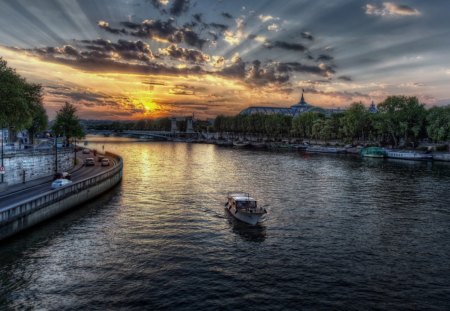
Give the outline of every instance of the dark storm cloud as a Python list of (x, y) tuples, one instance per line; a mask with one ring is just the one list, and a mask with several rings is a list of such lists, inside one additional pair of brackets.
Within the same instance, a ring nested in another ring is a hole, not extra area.
[(266, 41), (264, 45), (265, 47), (270, 49), (274, 48), (278, 48), (292, 51), (296, 51), (303, 52), (307, 50), (307, 49), (304, 45), (296, 43), (291, 43), (283, 41)]
[(207, 40), (203, 39), (193, 30), (187, 27), (178, 27), (174, 25), (174, 19), (170, 19), (166, 21), (158, 20), (145, 20), (141, 23), (125, 22), (120, 23), (127, 28), (132, 30), (128, 33), (133, 36), (152, 39), (153, 38), (159, 38), (167, 41), (171, 43), (179, 43), (183, 42), (191, 46), (201, 49), (207, 42)]
[(321, 54), (317, 57), (317, 61), (331, 61), (335, 58), (331, 56), (326, 54)]
[(354, 80), (350, 77), (348, 76), (339, 76), (338, 79), (343, 81), (350, 82)]
[[(84, 51), (80, 53), (83, 56), (93, 58), (93, 57), (100, 58), (113, 58), (119, 56), (124, 60), (135, 60), (145, 62), (149, 62), (155, 58), (151, 49), (149, 45), (139, 40), (137, 41), (118, 40), (117, 43), (102, 39), (98, 39), (94, 40), (83, 40), (81, 41), (89, 51)], [(117, 52), (117, 55), (112, 54)]]
[(189, 0), (174, 0), (172, 5), (169, 11), (171, 15), (177, 16), (181, 15), (183, 13), (188, 11), (190, 2)]
[(192, 16), (196, 22), (201, 23), (203, 23), (202, 16), (202, 14), (201, 13), (197, 13), (193, 15)]
[(281, 72), (277, 69), (276, 65), (271, 64), (267, 64), (264, 66), (262, 66), (260, 60), (256, 60), (251, 63), (250, 67), (247, 72), (246, 79), (249, 83), (261, 85), (264, 85), (272, 83), (278, 84), (282, 84), (289, 81), (289, 76), (286, 72)]
[(313, 41), (314, 39), (313, 35), (312, 35), (308, 32), (302, 32), (301, 34), (304, 39), (309, 39), (307, 40)]
[(233, 19), (233, 15), (230, 15), (232, 14), (226, 12), (222, 12), (221, 15), (222, 16), (225, 18), (229, 19)]
[(69, 45), (65, 45), (63, 49), (64, 53), (70, 56), (78, 57), (79, 55), (78, 49), (77, 51), (74, 47), (73, 47)]
[(211, 23), (208, 25), (222, 32), (226, 31), (229, 27), (230, 26), (222, 24), (216, 23)]
[(307, 65), (297, 62), (281, 62), (277, 64), (277, 70), (280, 72), (297, 72), (314, 74), (322, 76), (328, 76), (335, 73), (335, 70), (331, 67), (326, 65), (320, 66), (311, 65)]
[(89, 101), (96, 101), (100, 100), (104, 98), (104, 95), (99, 94), (86, 91), (73, 90), (72, 88), (60, 87), (45, 87), (47, 93), (56, 96), (64, 96), (69, 98), (74, 101), (82, 101), (80, 100)]
[(192, 63), (203, 63), (208, 61), (209, 60), (209, 56), (197, 50), (189, 49), (178, 47), (174, 45), (170, 45), (170, 46), (164, 49), (160, 49), (162, 55), (167, 55), (171, 57), (180, 61), (186, 61)]

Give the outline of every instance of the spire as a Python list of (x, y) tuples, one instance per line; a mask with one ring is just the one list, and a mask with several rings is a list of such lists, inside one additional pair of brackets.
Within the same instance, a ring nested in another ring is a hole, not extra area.
[(301, 97), (300, 104), (305, 105), (303, 104), (307, 104), (306, 103), (304, 99), (304, 89), (302, 89), (302, 96)]
[(373, 100), (372, 101), (372, 102), (369, 108), (369, 112), (374, 113), (378, 112), (378, 110)]

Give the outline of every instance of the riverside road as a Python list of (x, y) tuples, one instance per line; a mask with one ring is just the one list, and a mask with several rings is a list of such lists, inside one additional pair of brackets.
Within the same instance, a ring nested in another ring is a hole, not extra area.
[[(51, 191), (52, 176), (47, 178), (42, 178), (40, 182), (28, 182), (19, 186), (11, 186), (10, 189), (0, 195), (0, 210), (1, 210), (13, 204), (17, 203), (45, 192)], [(94, 157), (96, 161), (94, 166), (84, 166), (84, 164), (76, 166), (71, 172), (71, 181), (76, 182), (100, 173), (117, 164), (115, 159), (109, 157), (110, 162), (110, 166), (102, 167), (100, 162), (97, 161), (97, 157)], [(84, 163), (85, 158), (92, 157), (92, 155), (81, 154), (77, 156), (79, 163)]]

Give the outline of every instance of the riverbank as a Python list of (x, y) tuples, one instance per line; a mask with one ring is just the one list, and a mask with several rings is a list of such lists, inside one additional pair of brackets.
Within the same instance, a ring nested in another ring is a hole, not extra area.
[(90, 176), (86, 177), (74, 182), (68, 186), (54, 190), (47, 190), (48, 185), (43, 185), (43, 190), (33, 195), (29, 195), (29, 198), (18, 200), (16, 198), (14, 203), (8, 203), (4, 206), (0, 208), (0, 240), (5, 239), (68, 210), (92, 199), (114, 187), (122, 179), (123, 161), (121, 157), (107, 152), (105, 155), (113, 159), (114, 165), (108, 169), (102, 172), (93, 172), (89, 171)]
[[(363, 157), (362, 151), (368, 147), (360, 145), (345, 145), (341, 142), (323, 143), (312, 143), (308, 142), (294, 143), (287, 140), (275, 142), (268, 142), (241, 140), (202, 139), (186, 139), (185, 142), (192, 143), (199, 143), (214, 144), (218, 146), (223, 147), (254, 150), (281, 151), (315, 153), (340, 154), (346, 154)], [(383, 152), (382, 158), (391, 158), (420, 161), (429, 160), (450, 162), (450, 152), (435, 151), (435, 146), (421, 146), (421, 149), (397, 149), (380, 147)]]

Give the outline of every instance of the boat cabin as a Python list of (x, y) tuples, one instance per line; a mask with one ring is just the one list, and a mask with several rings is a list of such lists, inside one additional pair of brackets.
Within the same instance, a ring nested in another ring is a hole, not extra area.
[(257, 201), (253, 198), (247, 193), (231, 193), (229, 194), (228, 195), (228, 205), (230, 208), (233, 207), (237, 210), (235, 211), (242, 210), (256, 210), (257, 208)]

